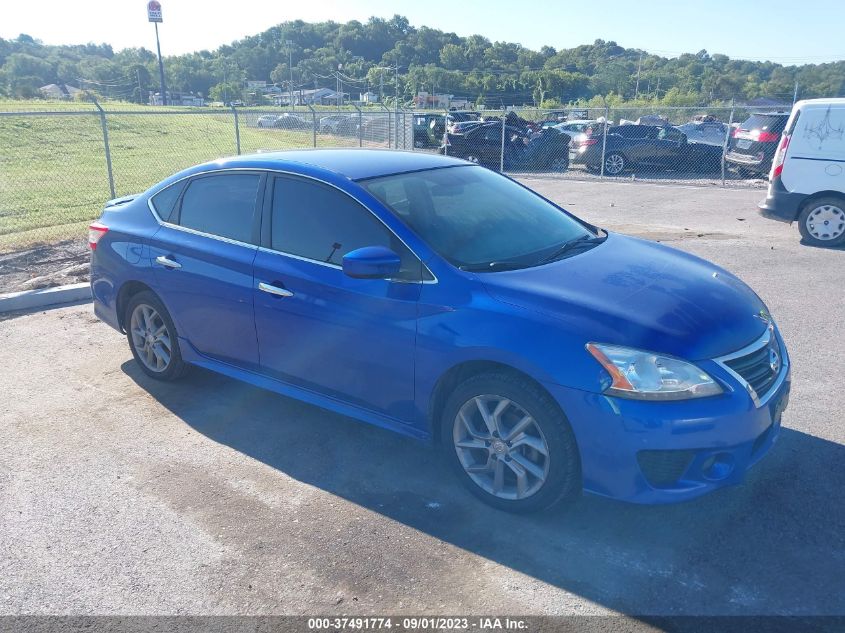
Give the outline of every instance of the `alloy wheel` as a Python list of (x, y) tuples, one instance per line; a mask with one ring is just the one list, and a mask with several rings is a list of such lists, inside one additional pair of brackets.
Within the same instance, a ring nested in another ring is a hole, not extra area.
[(466, 160), (472, 163), (479, 164), (479, 157), (473, 154), (469, 154), (466, 158)]
[(479, 395), (467, 401), (459, 410), (453, 425), (453, 442), (460, 464), (473, 482), (486, 492), (498, 498), (512, 500), (530, 497), (541, 489), (548, 477), (550, 460), (548, 444), (539, 426), (532, 416), (516, 402), (498, 395)]
[(167, 327), (162, 317), (152, 306), (141, 303), (136, 306), (132, 313), (130, 320), (130, 329), (133, 345), (141, 362), (152, 372), (165, 372), (170, 365), (172, 353), (172, 344)]
[(810, 235), (816, 239), (822, 241), (828, 241), (835, 240), (840, 237), (845, 233), (845, 212), (839, 207), (829, 204), (823, 204), (812, 210), (808, 215), (805, 221), (806, 228)]
[(605, 158), (605, 173), (612, 175), (617, 175), (623, 171), (625, 164), (624, 158), (618, 154), (612, 154)]

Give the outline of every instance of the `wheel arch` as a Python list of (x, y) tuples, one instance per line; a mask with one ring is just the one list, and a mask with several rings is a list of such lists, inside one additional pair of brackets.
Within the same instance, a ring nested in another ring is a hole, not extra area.
[(438, 445), (442, 440), (440, 420), (443, 410), (450, 395), (458, 385), (470, 378), (477, 375), (489, 373), (505, 373), (518, 376), (532, 383), (540, 390), (547, 394), (551, 400), (566, 419), (566, 415), (551, 393), (535, 378), (529, 374), (508, 364), (497, 361), (487, 360), (467, 360), (453, 366), (441, 374), (436, 383), (429, 400), (428, 420), (433, 442)]
[(837, 198), (845, 203), (845, 192), (833, 190), (822, 190), (809, 195), (799, 204), (793, 221), (798, 221), (802, 212), (808, 208), (813, 203), (821, 198), (830, 197)]
[(126, 307), (133, 296), (137, 295), (141, 292), (148, 291), (158, 296), (150, 286), (143, 282), (135, 280), (131, 280), (122, 284), (117, 296), (115, 306), (118, 323), (122, 332), (125, 332), (125, 315)]

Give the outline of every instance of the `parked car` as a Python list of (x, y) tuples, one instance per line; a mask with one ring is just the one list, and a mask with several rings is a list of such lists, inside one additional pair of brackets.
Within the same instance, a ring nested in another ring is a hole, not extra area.
[(259, 116), (256, 122), (257, 127), (264, 128), (275, 127), (275, 123), (279, 116), (277, 115), (263, 115)]
[(448, 130), (449, 134), (466, 134), (468, 131), (485, 123), (483, 120), (471, 120), (469, 121), (461, 121), (450, 123)]
[(414, 113), (413, 118), (413, 124), (414, 146), (419, 148), (431, 146), (432, 144), (439, 146), (442, 139), (438, 139), (434, 144), (429, 135), (429, 126), (432, 120), (439, 115), (432, 113)]
[(767, 195), (759, 207), (763, 216), (788, 222), (797, 221), (801, 235), (806, 243), (819, 246), (840, 246), (845, 244), (845, 150), (845, 99), (814, 99), (797, 102), (794, 106), (773, 159)]
[(719, 121), (692, 121), (676, 127), (687, 136), (688, 141), (704, 143), (723, 147), (729, 138), (731, 130), (727, 125)]
[(532, 511), (587, 492), (640, 503), (668, 503), (691, 499), (741, 480), (777, 439), (790, 388), (790, 365), (784, 341), (761, 299), (739, 279), (718, 266), (665, 245), (608, 232), (583, 221), (508, 178), (457, 159), (424, 153), (369, 150), (308, 150), (242, 156), (211, 162), (177, 173), (143, 193), (109, 202), (89, 233), (94, 314), (127, 337), (138, 371), (155, 380), (174, 381), (194, 365), (366, 422), (440, 445), (461, 481), (484, 501), (509, 511)]
[(687, 138), (678, 128), (647, 125), (609, 126), (605, 144), (600, 132), (577, 137), (570, 156), (571, 162), (583, 164), (590, 170), (601, 171), (603, 146), (604, 144), (604, 174), (614, 176), (633, 168), (663, 169), (689, 173), (696, 172), (712, 172), (721, 169), (722, 148), (709, 144), (688, 142)]
[(290, 113), (284, 113), (275, 120), (274, 127), (278, 128), (295, 130), (312, 129), (313, 123), (298, 115)]
[(357, 133), (359, 123), (357, 114), (333, 114), (319, 118), (319, 128), (322, 133), (326, 134), (347, 135)]
[(428, 130), (429, 144), (438, 146), (442, 143), (446, 126), (454, 123), (466, 121), (476, 121), (481, 118), (479, 114), (474, 112), (451, 112), (447, 115), (438, 115), (431, 118), (428, 124)]
[(565, 133), (574, 139), (592, 128), (593, 126), (598, 124), (598, 122), (594, 120), (573, 120), (555, 124), (553, 127), (558, 130)]
[[(569, 163), (569, 136), (554, 129), (547, 129), (538, 134), (529, 134), (526, 130), (506, 125), (504, 143), (504, 165), (506, 169), (518, 171), (566, 171)], [(446, 153), (497, 170), (501, 167), (503, 143), (501, 122), (484, 123), (463, 134), (448, 134), (446, 143), (441, 149), (441, 153)]]
[(732, 136), (729, 141), (725, 158), (726, 162), (746, 173), (762, 177), (766, 176), (771, 169), (772, 161), (790, 113), (780, 112), (761, 112), (753, 114), (734, 130)]

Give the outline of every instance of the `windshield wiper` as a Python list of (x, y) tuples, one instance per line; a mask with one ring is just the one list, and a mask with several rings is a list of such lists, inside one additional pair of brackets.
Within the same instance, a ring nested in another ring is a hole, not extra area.
[(525, 268), (527, 265), (521, 262), (507, 261), (495, 261), (477, 264), (468, 264), (460, 266), (458, 269), (469, 272), (493, 272)]
[(538, 265), (546, 264), (561, 258), (566, 254), (583, 247), (587, 246), (591, 246), (602, 242), (606, 239), (606, 235), (602, 237), (590, 235), (586, 235), (570, 240), (563, 243), (554, 251), (548, 256), (539, 262)]

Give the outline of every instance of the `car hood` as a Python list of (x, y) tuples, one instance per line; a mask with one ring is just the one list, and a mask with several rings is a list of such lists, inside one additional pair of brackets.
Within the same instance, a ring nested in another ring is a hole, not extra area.
[(478, 275), (494, 299), (557, 318), (573, 337), (582, 337), (585, 343), (591, 341), (629, 346), (694, 360), (717, 357), (740, 349), (760, 336), (767, 326), (760, 313), (766, 309), (762, 301), (746, 284), (724, 269), (699, 258), (657, 243), (611, 233), (603, 243), (585, 252), (546, 265), (520, 270)]

